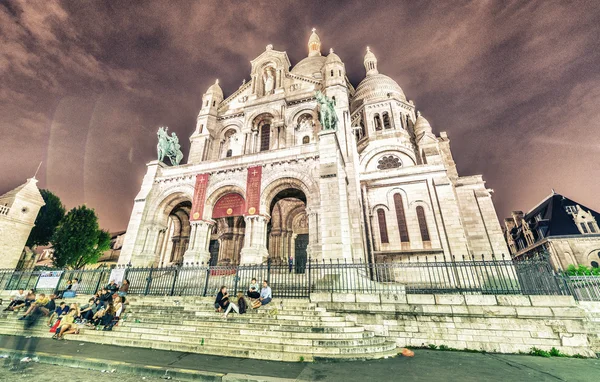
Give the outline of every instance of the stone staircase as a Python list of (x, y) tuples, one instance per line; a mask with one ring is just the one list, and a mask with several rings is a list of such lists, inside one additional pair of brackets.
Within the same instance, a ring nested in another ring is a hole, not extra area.
[[(344, 315), (330, 312), (304, 299), (274, 299), (268, 307), (250, 311), (244, 315), (230, 314), (227, 320), (213, 310), (213, 298), (173, 297), (146, 297), (130, 296), (124, 319), (110, 332), (84, 328), (79, 335), (64, 336), (68, 340), (216, 355), (292, 362), (335, 359), (359, 360), (393, 357), (398, 353), (395, 343), (347, 320)], [(23, 322), (16, 319), (21, 315), (4, 311), (0, 316), (0, 334), (7, 335), (23, 334)], [(28, 336), (52, 337), (42, 318), (34, 328), (26, 332)], [(84, 296), (66, 300), (84, 303), (88, 298)]]

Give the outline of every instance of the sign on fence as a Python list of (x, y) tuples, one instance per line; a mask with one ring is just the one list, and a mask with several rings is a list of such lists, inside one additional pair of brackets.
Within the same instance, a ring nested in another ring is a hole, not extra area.
[(35, 289), (55, 289), (59, 282), (63, 271), (42, 271), (38, 280)]
[(109, 280), (113, 280), (118, 284), (122, 284), (125, 274), (125, 268), (115, 268), (111, 270), (111, 272)]

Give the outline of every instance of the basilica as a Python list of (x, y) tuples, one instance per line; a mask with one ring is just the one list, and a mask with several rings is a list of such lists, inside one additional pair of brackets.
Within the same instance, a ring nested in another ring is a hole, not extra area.
[[(122, 264), (163, 266), (186, 263), (219, 265), (287, 263), (291, 257), (298, 267), (309, 259), (375, 263), (408, 261), (425, 256), (449, 259), (473, 255), (489, 257), (493, 255), (509, 254), (490, 194), (481, 175), (459, 176), (452, 156), (448, 135), (442, 131), (436, 136), (430, 124), (394, 80), (379, 71), (376, 54), (367, 47), (364, 59), (365, 76), (355, 88), (347, 78), (344, 63), (332, 49), (323, 56), (320, 38), (314, 29), (308, 41), (308, 56), (292, 66), (287, 54), (270, 45), (251, 62), (250, 78), (226, 99), (217, 80), (204, 94), (195, 127), (190, 137), (191, 147), (186, 163), (168, 165), (159, 160), (150, 162), (136, 198), (119, 260)], [(320, 121), (321, 109), (316, 95), (323, 93), (330, 100), (338, 121), (333, 129), (324, 128)]]

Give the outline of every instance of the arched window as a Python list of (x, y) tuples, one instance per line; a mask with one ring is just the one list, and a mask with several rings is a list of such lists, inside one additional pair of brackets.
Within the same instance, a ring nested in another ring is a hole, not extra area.
[(424, 210), (425, 209), (421, 206), (417, 206), (416, 211), (419, 225), (421, 234), (422, 241), (425, 242), (430, 241), (430, 238), (427, 225)]
[(332, 100), (334, 105), (336, 105), (336, 100), (335, 96), (332, 96)]
[(402, 198), (401, 194), (395, 194), (393, 198), (394, 202), (399, 231), (400, 237), (401, 242), (409, 242), (409, 238), (406, 221), (406, 220)]
[(341, 78), (342, 74), (341, 70), (339, 70), (339, 71), (339, 75)]
[(310, 143), (310, 137), (308, 136), (304, 136), (302, 140), (303, 145), (304, 144), (306, 144)]
[(375, 126), (375, 130), (380, 131), (378, 130), (382, 130), (382, 126), (381, 119), (379, 115), (380, 114), (375, 114), (374, 119)]
[(591, 264), (592, 268), (599, 268), (599, 263), (595, 261), (592, 261)]
[(228, 151), (227, 149), (226, 156), (227, 157), (231, 157), (232, 155), (232, 151), (230, 148)]
[(393, 155), (386, 155), (388, 156), (384, 156), (378, 161), (378, 165), (377, 168), (381, 170), (397, 168), (401, 167), (401, 163), (399, 158)]
[(209, 104), (209, 100), (207, 100), (205, 104), (205, 106), (208, 106)]
[(391, 129), (391, 127), (389, 115), (387, 112), (382, 113), (383, 119), (384, 128), (387, 129)]
[(334, 75), (334, 71), (332, 69), (330, 75), (331, 73), (331, 77), (335, 76)]
[(213, 105), (213, 108), (216, 104), (216, 101), (213, 101), (212, 107)]
[(381, 208), (377, 210), (378, 222), (381, 240), (381, 243), (389, 243), (388, 235), (387, 230), (387, 225), (385, 215), (385, 211)]
[(270, 124), (265, 124), (261, 127), (260, 142), (260, 151), (265, 151), (269, 150), (270, 146)]

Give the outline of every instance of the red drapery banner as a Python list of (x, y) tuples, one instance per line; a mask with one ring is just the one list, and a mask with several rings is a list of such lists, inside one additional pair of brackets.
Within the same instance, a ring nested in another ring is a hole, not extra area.
[(262, 166), (257, 166), (253, 167), (249, 167), (248, 170), (247, 180), (246, 197), (246, 215), (258, 215), (260, 208), (260, 192), (261, 186)]
[(205, 203), (206, 193), (209, 178), (209, 174), (198, 174), (196, 177), (196, 181), (190, 219), (191, 221), (200, 220), (202, 219), (203, 212)]
[(240, 194), (234, 193), (229, 193), (219, 198), (215, 205), (213, 209), (212, 218), (215, 219), (224, 217), (235, 216), (240, 216), (243, 214), (245, 203), (244, 198)]

